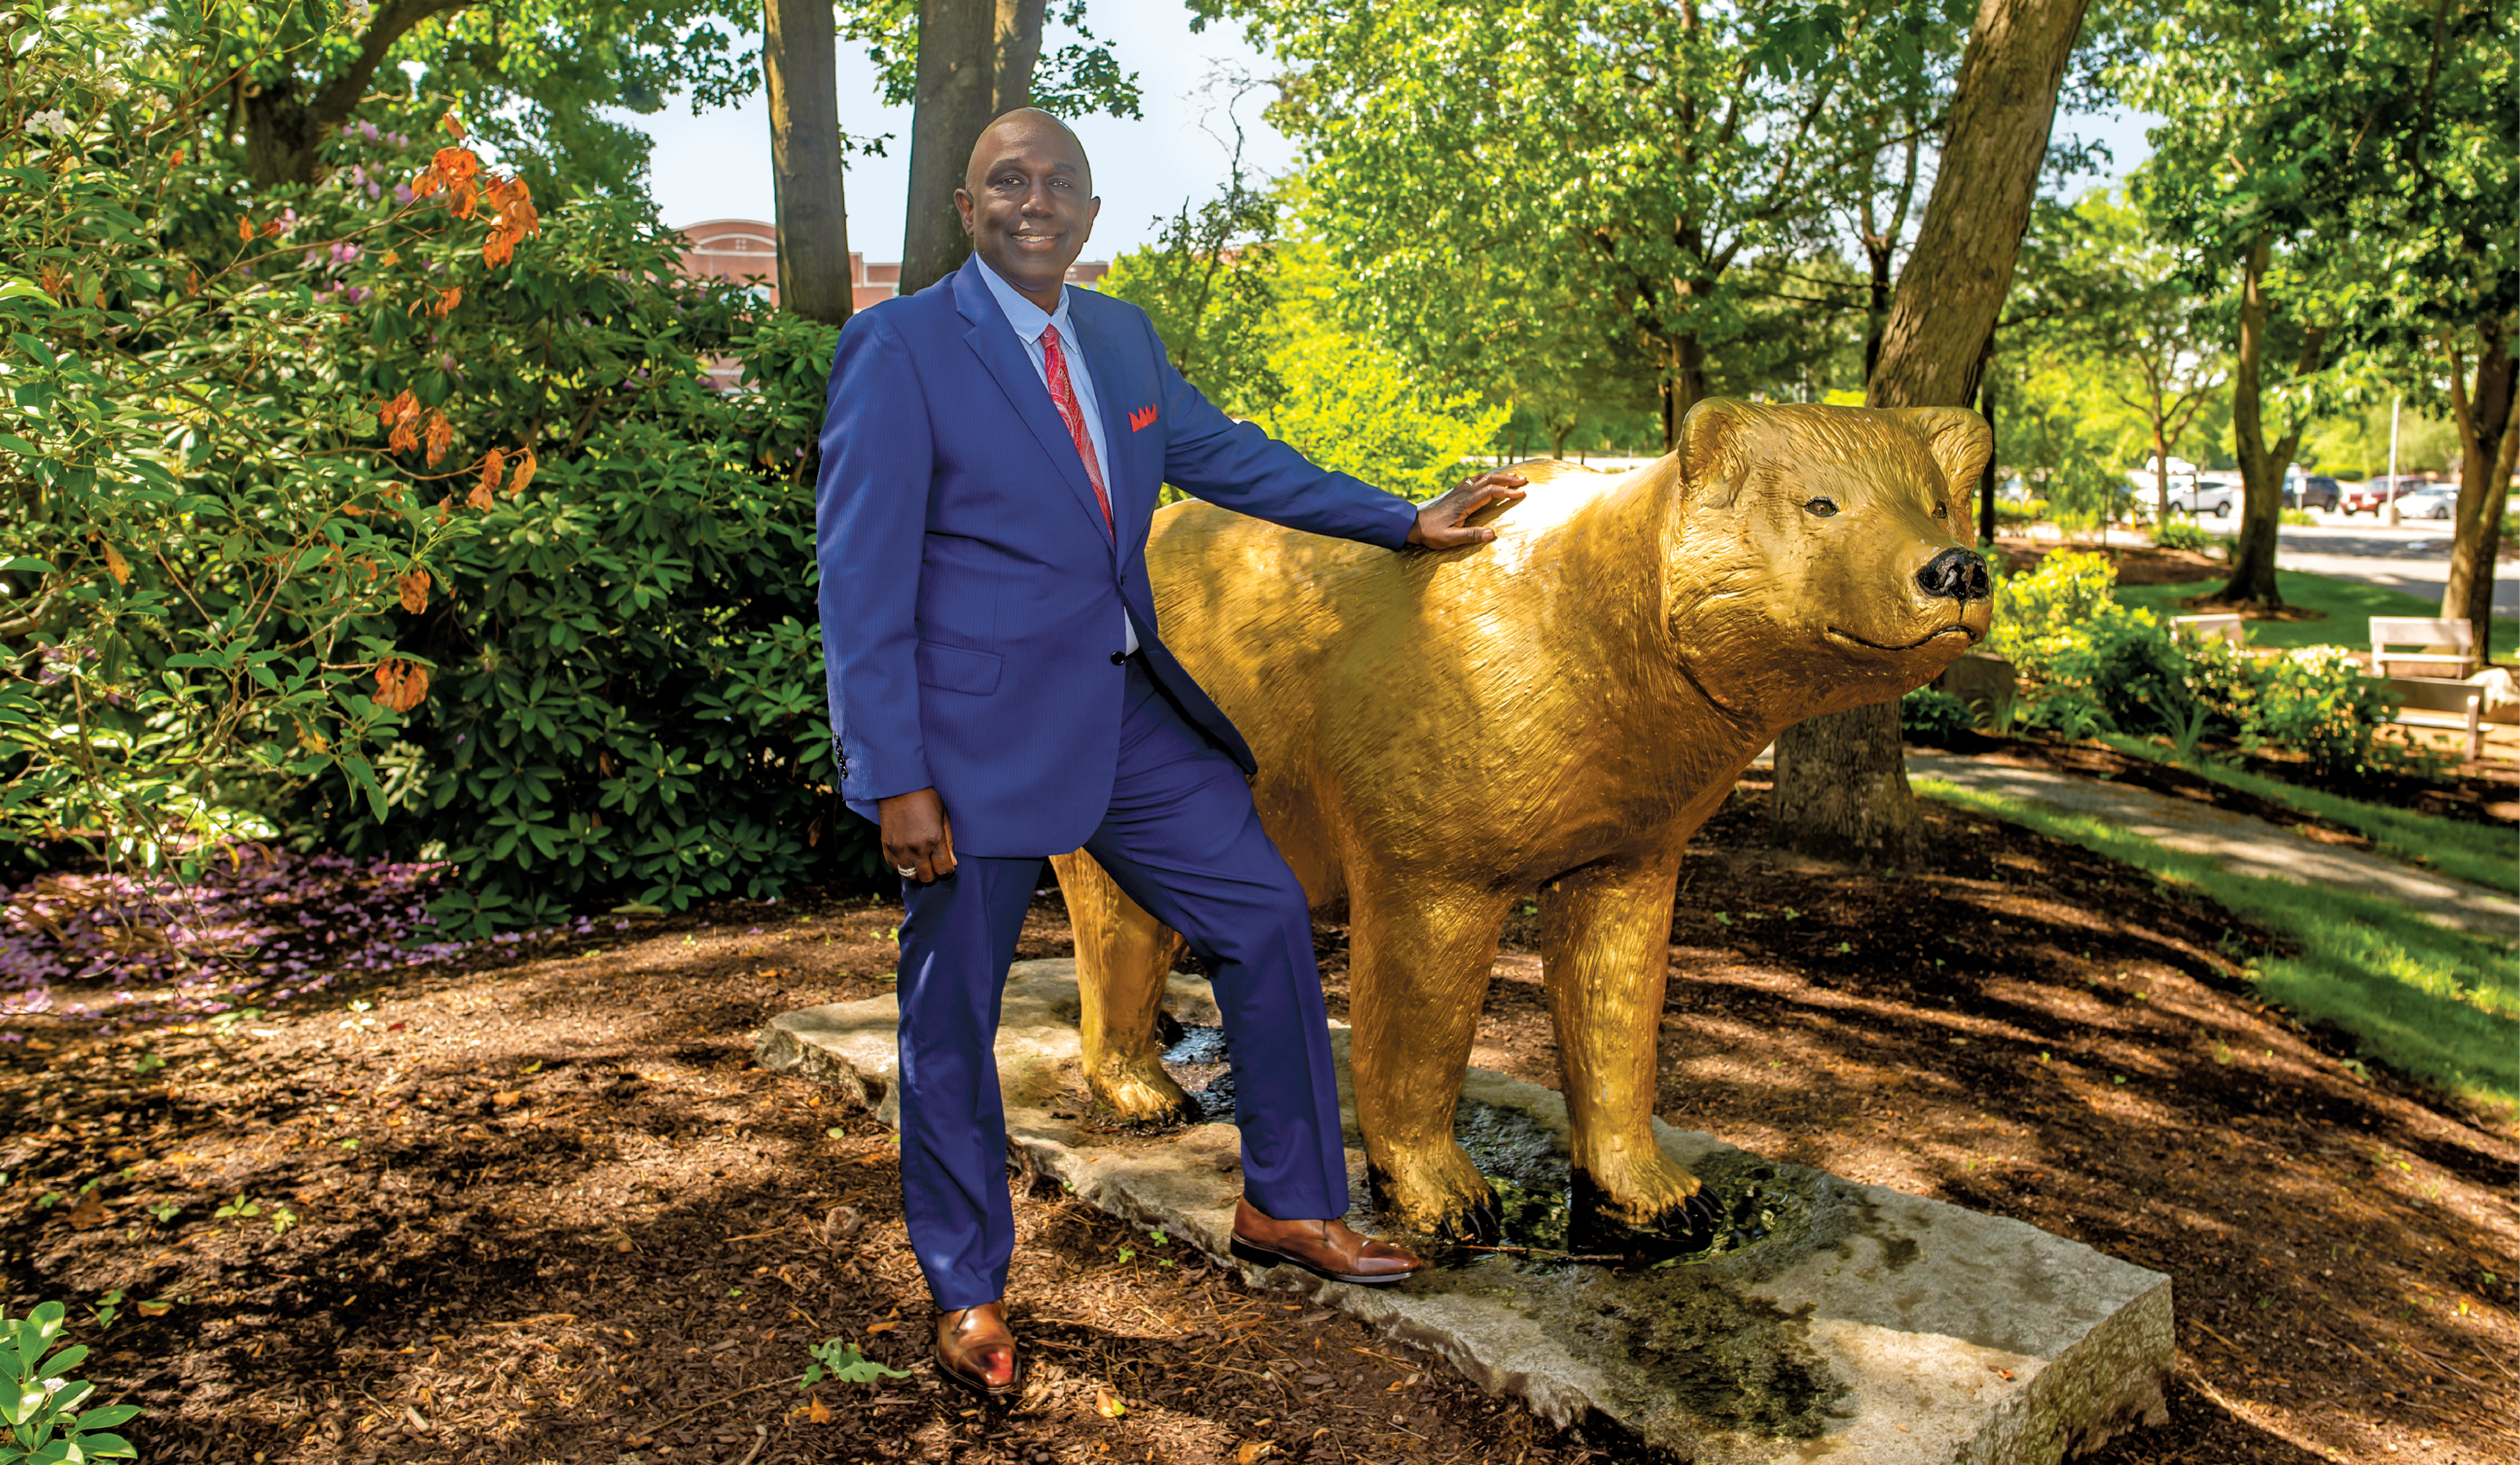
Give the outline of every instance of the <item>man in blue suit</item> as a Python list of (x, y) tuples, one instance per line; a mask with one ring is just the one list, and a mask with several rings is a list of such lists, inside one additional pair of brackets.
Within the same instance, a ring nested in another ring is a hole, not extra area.
[(1001, 1307), (1013, 1236), (994, 1046), (1001, 987), (1046, 857), (1083, 846), (1142, 907), (1183, 934), (1209, 961), (1233, 1063), (1246, 1186), (1234, 1228), (1237, 1255), (1366, 1285), (1399, 1280), (1418, 1268), (1417, 1258), (1342, 1225), (1349, 1201), (1330, 1051), (1304, 893), (1261, 827), (1246, 785), (1255, 764), (1243, 739), (1161, 643), (1143, 550), (1162, 483), (1284, 525), (1386, 546), (1454, 549), (1495, 537), (1462, 521), (1480, 507), (1520, 498), (1520, 477), (1482, 474), (1422, 508), (1314, 465), (1250, 424), (1233, 422), (1177, 374), (1143, 311), (1062, 284), (1099, 212), (1083, 149), (1061, 122), (1029, 108), (997, 119), (977, 143), (957, 203), (976, 252), (955, 276), (857, 315), (842, 332), (832, 372), (818, 485), (820, 601), (832, 723), (845, 801), (879, 825), (882, 851), (905, 882), (899, 975), (902, 1164), (906, 1227), (937, 1307), (937, 1356), (945, 1377), (991, 1398), (1014, 1393), (1022, 1375)]

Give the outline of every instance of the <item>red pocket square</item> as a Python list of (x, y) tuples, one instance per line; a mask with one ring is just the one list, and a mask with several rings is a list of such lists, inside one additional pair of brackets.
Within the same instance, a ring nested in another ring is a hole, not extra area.
[(1129, 421), (1133, 432), (1140, 431), (1152, 424), (1157, 420), (1157, 408), (1152, 404), (1130, 413)]

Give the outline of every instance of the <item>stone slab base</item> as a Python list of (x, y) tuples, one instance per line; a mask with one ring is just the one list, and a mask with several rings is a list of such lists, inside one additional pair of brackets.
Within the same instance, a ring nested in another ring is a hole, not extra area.
[[(2174, 1359), (2170, 1278), (2015, 1221), (1769, 1161), (1656, 1122), (1658, 1141), (1700, 1175), (1750, 1176), (1780, 1200), (1768, 1238), (1708, 1263), (1652, 1269), (1543, 1264), (1491, 1256), (1380, 1290), (1323, 1282), (1287, 1267), (1244, 1270), (1249, 1280), (1337, 1308), (1444, 1357), (1491, 1392), (1517, 1397), (1554, 1424), (1606, 1420), (1684, 1458), (1718, 1465), (1834, 1459), (1866, 1465), (2040, 1465), (2087, 1452), (2120, 1432), (2167, 1418), (2163, 1393)], [(1237, 1131), (1222, 1122), (1144, 1135), (1094, 1126), (1078, 1067), (1077, 994), (1070, 960), (1018, 962), (1006, 992), (999, 1056), (1012, 1160), (1114, 1215), (1181, 1237), (1224, 1264), (1238, 1177)], [(897, 1123), (894, 1000), (888, 997), (783, 1014), (757, 1036), (758, 1062), (831, 1084)], [(1518, 1132), (1522, 1162), (1553, 1144), (1561, 1165), (1568, 1121), (1556, 1092), (1477, 1068), (1465, 1077), (1463, 1114)], [(1218, 1021), (1204, 982), (1176, 976), (1167, 1009), (1192, 1028)], [(1345, 1071), (1347, 1033), (1334, 1028), (1355, 1194), (1367, 1193)]]

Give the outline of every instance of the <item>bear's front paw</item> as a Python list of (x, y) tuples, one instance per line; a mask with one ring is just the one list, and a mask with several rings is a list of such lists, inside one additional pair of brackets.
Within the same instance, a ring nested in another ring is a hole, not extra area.
[(1460, 1146), (1448, 1144), (1434, 1154), (1395, 1156), (1390, 1162), (1370, 1162), (1368, 1172), (1372, 1204), (1388, 1221), (1412, 1233), (1455, 1244), (1492, 1245), (1501, 1238), (1501, 1209), (1494, 1191)]
[[(1610, 1255), (1682, 1255), (1713, 1246), (1724, 1220), (1719, 1198), (1692, 1176), (1674, 1165), (1672, 1176), (1643, 1195), (1632, 1188), (1622, 1194), (1581, 1170), (1571, 1176), (1570, 1248), (1578, 1252)], [(1668, 1180), (1686, 1181), (1686, 1194), (1681, 1185)]]

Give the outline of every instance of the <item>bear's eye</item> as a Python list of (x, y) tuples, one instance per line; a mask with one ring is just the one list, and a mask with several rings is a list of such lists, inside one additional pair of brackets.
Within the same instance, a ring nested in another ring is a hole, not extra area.
[(1821, 517), (1832, 516), (1839, 511), (1839, 507), (1834, 501), (1826, 497), (1816, 497), (1806, 502), (1803, 507), (1814, 515)]
[(1947, 508), (1943, 503), (1935, 502), (1929, 511), (1930, 516), (1940, 519), (1946, 517)]

